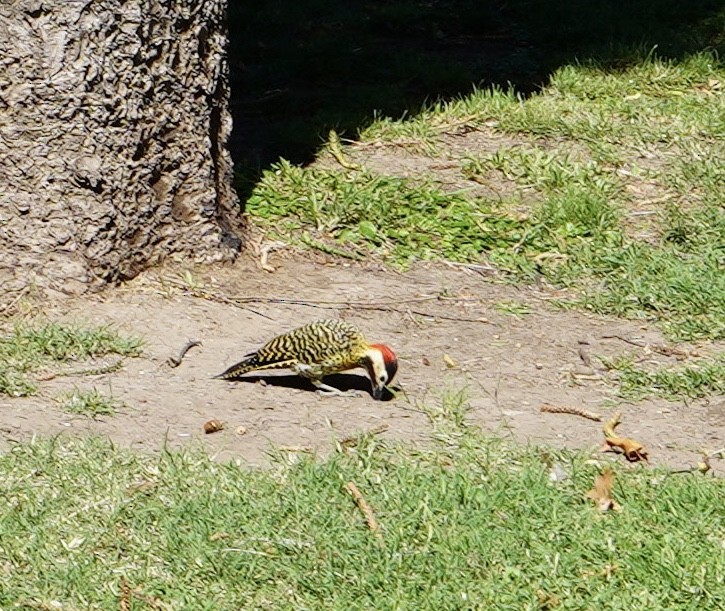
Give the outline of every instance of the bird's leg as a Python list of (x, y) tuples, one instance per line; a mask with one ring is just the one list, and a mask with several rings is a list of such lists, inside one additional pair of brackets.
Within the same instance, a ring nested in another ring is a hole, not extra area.
[(362, 395), (358, 390), (342, 391), (324, 383), (318, 379), (311, 379), (312, 382), (318, 390), (317, 392), (324, 396), (330, 397), (334, 396), (343, 397), (358, 397)]
[(346, 391), (342, 391), (327, 384), (323, 383), (320, 376), (321, 372), (317, 367), (306, 364), (297, 363), (291, 369), (296, 374), (300, 376), (311, 380), (321, 395), (331, 397), (331, 396), (346, 397), (357, 397), (362, 395), (357, 390)]

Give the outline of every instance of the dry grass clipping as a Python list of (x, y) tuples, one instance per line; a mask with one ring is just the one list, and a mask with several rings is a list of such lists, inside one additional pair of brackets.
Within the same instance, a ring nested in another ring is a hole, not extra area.
[(595, 421), (602, 421), (602, 417), (598, 414), (577, 407), (569, 406), (557, 406), (545, 403), (539, 407), (539, 412), (552, 413), (560, 413), (576, 415)]
[(345, 489), (350, 493), (365, 519), (367, 525), (369, 529), (378, 539), (382, 540), (382, 532), (372, 509), (357, 487), (354, 482), (351, 481), (345, 484)]

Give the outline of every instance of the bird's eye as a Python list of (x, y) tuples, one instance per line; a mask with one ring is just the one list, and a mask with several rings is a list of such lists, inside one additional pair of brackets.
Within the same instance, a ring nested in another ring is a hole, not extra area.
[(381, 383), (385, 383), (387, 380), (387, 376), (385, 375), (381, 375), (379, 379), (379, 380)]

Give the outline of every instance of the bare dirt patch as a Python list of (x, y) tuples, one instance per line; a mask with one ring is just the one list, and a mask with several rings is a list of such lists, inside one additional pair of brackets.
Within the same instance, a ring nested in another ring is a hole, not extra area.
[[(181, 270), (156, 270), (127, 285), (96, 295), (53, 302), (44, 309), (49, 318), (115, 326), (125, 333), (142, 336), (146, 342), (142, 358), (128, 360), (121, 371), (93, 377), (60, 377), (42, 382), (40, 395), (23, 399), (0, 398), (0, 438), (2, 445), (39, 435), (95, 433), (108, 436), (120, 445), (157, 451), (161, 446), (200, 442), (221, 459), (238, 458), (251, 464), (265, 464), (269, 450), (328, 452), (336, 439), (388, 425), (381, 437), (426, 443), (433, 430), (420, 405), (434, 405), (444, 390), (465, 388), (471, 404), (469, 420), (486, 430), (524, 442), (571, 448), (598, 448), (602, 440), (601, 424), (572, 415), (539, 413), (541, 403), (576, 406), (608, 416), (617, 408), (624, 413), (620, 433), (644, 443), (653, 463), (682, 467), (693, 466), (703, 449), (711, 451), (725, 446), (725, 429), (721, 401), (682, 403), (652, 400), (631, 404), (617, 400), (607, 373), (598, 367), (598, 355), (612, 356), (635, 348), (608, 334), (655, 343), (664, 342), (657, 329), (634, 322), (554, 309), (548, 302), (560, 294), (547, 287), (517, 288), (493, 282), (467, 270), (441, 265), (422, 265), (404, 274), (373, 268), (276, 259), (277, 272), (263, 273), (249, 257), (230, 267), (206, 268), (185, 276)], [(309, 384), (287, 375), (229, 383), (212, 377), (275, 334), (317, 318), (341, 316), (360, 325), (372, 340), (390, 343), (398, 353), (401, 363), (397, 384), (405, 391), (390, 401), (373, 402), (364, 372), (352, 372), (333, 380), (338, 386), (363, 390), (362, 397), (320, 397)], [(121, 412), (95, 420), (63, 412), (52, 397), (75, 386), (94, 387), (123, 401)], [(189, 282), (216, 295), (255, 297), (260, 301), (241, 307), (189, 295), (177, 287)], [(167, 362), (191, 338), (204, 343), (190, 350), (179, 367), (171, 368)], [(531, 313), (518, 317), (505, 313), (501, 303), (523, 303)], [(206, 436), (202, 425), (212, 418), (226, 423), (225, 430)], [(265, 300), (290, 299), (309, 303), (264, 303)]]

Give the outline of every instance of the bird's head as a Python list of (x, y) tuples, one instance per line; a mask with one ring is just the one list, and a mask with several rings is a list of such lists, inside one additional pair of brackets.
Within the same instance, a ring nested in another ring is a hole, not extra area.
[(371, 344), (366, 353), (365, 363), (372, 383), (373, 395), (374, 399), (379, 400), (382, 398), (386, 385), (391, 383), (396, 374), (398, 366), (397, 358), (394, 352), (387, 346), (383, 344)]

